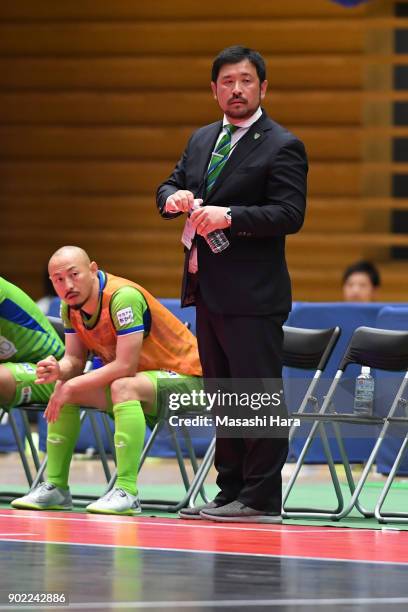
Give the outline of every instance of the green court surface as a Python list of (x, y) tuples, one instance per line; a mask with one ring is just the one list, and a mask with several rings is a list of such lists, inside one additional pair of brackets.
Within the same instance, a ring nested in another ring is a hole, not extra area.
[[(330, 484), (309, 482), (296, 485), (289, 499), (290, 505), (303, 507), (313, 505), (327, 509), (333, 508), (337, 505), (333, 489)], [(367, 519), (362, 516), (354, 509), (347, 518), (337, 521), (314, 519), (285, 519), (284, 524), (290, 524), (345, 527), (363, 529), (395, 529), (408, 530), (408, 524), (398, 523), (393, 523), (388, 526), (384, 524), (379, 524), (375, 518)], [(183, 494), (183, 487), (179, 485), (143, 485), (139, 491), (142, 501), (148, 499), (179, 500)], [(389, 495), (389, 500), (383, 509), (385, 511), (399, 510), (408, 512), (408, 482), (396, 482)], [(372, 510), (383, 486), (382, 482), (367, 483), (360, 500), (365, 508)], [(102, 495), (104, 491), (99, 487), (73, 485), (72, 490), (73, 495), (89, 494)], [(178, 514), (149, 510), (145, 510), (141, 515), (150, 517), (154, 516), (176, 518)], [(216, 485), (208, 485), (206, 489), (208, 497), (212, 498), (217, 490)], [(342, 491), (346, 502), (350, 497), (347, 486), (342, 485)], [(16, 487), (12, 490), (24, 494), (27, 490), (22, 487)], [(2, 486), (0, 490), (0, 499), (2, 493), (11, 488)], [(78, 512), (85, 512), (84, 508), (79, 506), (73, 509)], [(8, 508), (9, 504), (0, 502), (0, 508)]]

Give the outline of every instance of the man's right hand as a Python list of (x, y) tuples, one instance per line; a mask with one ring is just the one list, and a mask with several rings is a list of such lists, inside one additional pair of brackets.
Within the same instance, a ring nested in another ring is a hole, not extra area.
[(187, 190), (179, 190), (167, 198), (165, 205), (165, 212), (170, 213), (183, 212), (188, 213), (192, 208), (194, 204), (194, 196), (192, 192)]
[(37, 377), (35, 381), (36, 384), (46, 384), (51, 383), (59, 379), (60, 373), (60, 367), (58, 362), (54, 356), (48, 356), (47, 358), (42, 360), (37, 363)]

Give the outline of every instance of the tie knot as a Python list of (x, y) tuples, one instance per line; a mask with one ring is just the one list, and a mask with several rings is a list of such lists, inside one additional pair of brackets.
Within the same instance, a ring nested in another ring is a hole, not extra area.
[(225, 124), (224, 126), (224, 130), (231, 136), (239, 127), (231, 124)]

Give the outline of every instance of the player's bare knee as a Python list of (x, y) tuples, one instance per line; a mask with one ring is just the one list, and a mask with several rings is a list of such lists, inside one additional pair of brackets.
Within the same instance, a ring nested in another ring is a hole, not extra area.
[(13, 375), (7, 367), (0, 365), (0, 404), (6, 404), (10, 403), (13, 399), (16, 391), (16, 383), (15, 379)]
[(127, 377), (118, 379), (112, 382), (110, 387), (111, 391), (112, 400), (114, 404), (123, 402), (128, 401), (139, 400), (138, 384), (135, 378)]

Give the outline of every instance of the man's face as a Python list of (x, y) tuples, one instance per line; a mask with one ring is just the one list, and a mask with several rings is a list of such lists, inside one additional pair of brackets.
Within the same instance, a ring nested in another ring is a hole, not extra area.
[(61, 256), (53, 258), (49, 266), (49, 274), (55, 290), (58, 296), (71, 307), (79, 310), (90, 298), (94, 289), (97, 270), (95, 262), (87, 264), (78, 258), (72, 257)]
[(355, 272), (348, 277), (343, 286), (343, 297), (346, 302), (370, 302), (374, 300), (376, 289), (373, 285), (369, 276), (363, 272)]
[(234, 119), (243, 120), (252, 116), (260, 105), (261, 101), (265, 96), (267, 85), (267, 81), (260, 83), (255, 66), (248, 60), (244, 60), (238, 63), (226, 64), (221, 67), (216, 83), (212, 82), (211, 86), (214, 96), (225, 115), (233, 121)]

